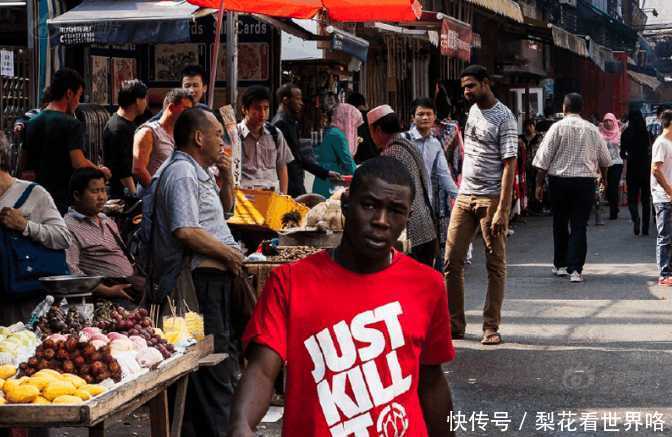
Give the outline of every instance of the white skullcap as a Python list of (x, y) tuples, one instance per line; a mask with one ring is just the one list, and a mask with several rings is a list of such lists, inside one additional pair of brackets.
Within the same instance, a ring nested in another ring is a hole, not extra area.
[(381, 105), (374, 108), (369, 111), (367, 114), (368, 125), (372, 125), (382, 118), (390, 114), (395, 113), (391, 106), (384, 104), (386, 105)]

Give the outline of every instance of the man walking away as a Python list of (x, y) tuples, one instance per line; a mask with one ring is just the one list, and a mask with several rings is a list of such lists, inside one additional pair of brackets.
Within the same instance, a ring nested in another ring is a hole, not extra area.
[(663, 131), (654, 143), (652, 151), (652, 165), (651, 190), (656, 216), (656, 221), (658, 233), (656, 258), (660, 273), (658, 285), (672, 286), (672, 269), (670, 265), (672, 258), (672, 141), (672, 110), (665, 110), (661, 116)]
[(287, 166), (288, 176), (288, 194), (293, 197), (297, 197), (306, 193), (304, 177), (304, 169), (321, 179), (336, 182), (340, 180), (340, 174), (329, 170), (319, 165), (316, 160), (312, 150), (302, 151), (300, 140), (298, 119), (302, 113), (304, 104), (301, 89), (296, 85), (289, 83), (280, 87), (277, 92), (277, 99), (280, 103), (278, 111), (271, 124), (281, 131), (294, 158)]
[(564, 119), (552, 125), (543, 140), (532, 164), (538, 169), (536, 196), (540, 202), (543, 198), (543, 189), (541, 184), (548, 173), (553, 218), (554, 256), (553, 274), (564, 277), (569, 275), (571, 282), (579, 283), (584, 281), (582, 273), (586, 258), (587, 248), (586, 229), (592, 207), (595, 190), (595, 177), (599, 166), (603, 182), (607, 180), (607, 169), (611, 164), (611, 157), (605, 141), (600, 134), (598, 128), (579, 115), (583, 108), (583, 98), (580, 94), (572, 93), (565, 96), (563, 105)]
[(119, 108), (108, 121), (103, 132), (103, 140), (105, 164), (111, 171), (110, 188), (111, 198), (123, 198), (125, 189), (129, 194), (135, 194), (137, 190), (132, 172), (133, 160), (133, 144), (134, 134), (137, 127), (135, 120), (144, 113), (147, 107), (147, 86), (139, 80), (131, 80), (123, 82), (118, 94)]
[(506, 277), (506, 237), (511, 206), (513, 185), (518, 147), (517, 122), (511, 111), (493, 95), (487, 70), (478, 64), (466, 67), (461, 76), (461, 83), (466, 100), (471, 104), (465, 131), (463, 174), (458, 197), (451, 215), (446, 248), (446, 276), (454, 338), (464, 338), (466, 323), (464, 308), (464, 262), (470, 245), (478, 228), (482, 233), (486, 251), (486, 263), (488, 275), (488, 284), (483, 316), (483, 336), (480, 342), (485, 345), (499, 345), (502, 341), (499, 329)]

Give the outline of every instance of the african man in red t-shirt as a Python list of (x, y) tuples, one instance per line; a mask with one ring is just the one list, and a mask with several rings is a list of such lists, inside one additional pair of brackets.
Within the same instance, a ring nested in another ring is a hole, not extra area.
[(318, 253), (301, 261), (280, 267), (271, 274), (244, 336), (249, 363), (238, 389), (232, 412), (232, 437), (252, 437), (270, 402), (276, 377), (285, 362), (287, 374), (283, 436), (372, 436), (393, 437), (452, 436), (447, 419), (452, 409), (451, 392), (440, 365), (455, 358), (444, 281), (439, 273), (391, 249), (406, 226), (414, 194), (411, 176), (396, 159), (380, 156), (365, 162), (355, 173), (350, 190), (343, 195), (342, 206), (346, 221), (341, 245), (335, 249)]

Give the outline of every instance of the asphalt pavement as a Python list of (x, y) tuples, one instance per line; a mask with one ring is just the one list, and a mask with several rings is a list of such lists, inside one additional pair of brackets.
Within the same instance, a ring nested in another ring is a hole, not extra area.
[[(575, 284), (551, 274), (553, 245), (550, 218), (528, 218), (526, 223), (515, 223), (508, 244), (508, 277), (501, 329), (504, 345), (480, 346), (482, 310), (487, 280), (481, 239), (476, 239), (473, 262), (466, 270), (466, 303), (468, 327), (465, 340), (456, 341), (457, 360), (444, 366), (454, 397), (453, 425), (459, 436), (646, 436), (669, 435), (672, 428), (672, 306), (669, 299), (672, 288), (657, 287), (657, 270), (655, 264), (655, 230), (649, 237), (634, 237), (626, 211), (622, 209), (620, 219), (589, 228), (589, 245), (584, 284)], [(112, 436), (149, 435), (147, 413), (142, 413), (109, 427)], [(280, 422), (261, 424), (259, 436), (279, 436)], [(64, 430), (51, 435), (81, 435), (73, 430)]]

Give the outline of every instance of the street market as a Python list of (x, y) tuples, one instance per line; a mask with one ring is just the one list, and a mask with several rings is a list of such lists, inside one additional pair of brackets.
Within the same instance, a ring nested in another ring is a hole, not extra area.
[[(618, 362), (634, 353), (665, 352), (670, 316), (665, 312), (672, 273), (672, 8), (663, 0), (289, 0), (0, 0), (0, 437), (122, 436), (185, 437), (373, 436), (556, 435), (657, 434), (669, 430), (672, 410)], [(606, 392), (613, 383), (630, 401)], [(657, 357), (665, 379), (667, 357)], [(644, 318), (648, 331), (633, 329)]]

